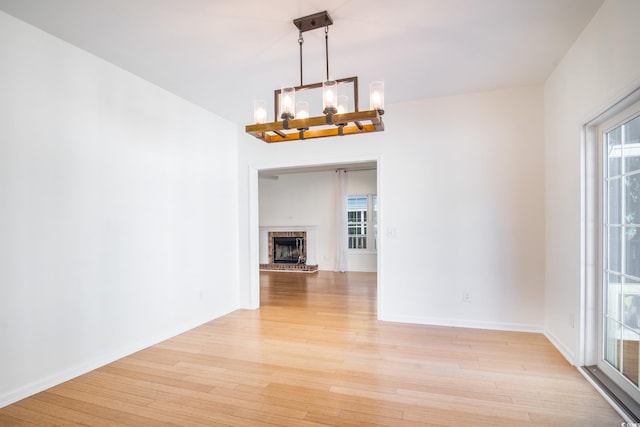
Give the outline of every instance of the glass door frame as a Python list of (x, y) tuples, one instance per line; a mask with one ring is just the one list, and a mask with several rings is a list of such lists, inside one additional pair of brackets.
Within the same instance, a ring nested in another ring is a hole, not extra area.
[[(607, 135), (631, 121), (640, 117), (640, 101), (598, 124), (597, 133), (597, 147), (596, 152), (598, 189), (597, 254), (597, 292), (598, 298), (597, 323), (598, 327), (597, 342), (597, 367), (635, 401), (640, 404), (640, 387), (633, 382), (633, 378), (625, 375), (625, 336), (635, 335), (635, 339), (627, 341), (640, 343), (640, 328), (633, 329), (627, 325), (624, 318), (625, 294), (624, 283), (628, 276), (625, 269), (624, 244), (626, 225), (624, 206), (627, 194), (625, 183), (626, 174), (623, 165), (615, 177), (609, 176), (610, 158), (608, 153), (609, 145)], [(613, 356), (618, 361), (611, 361), (611, 355), (607, 355), (607, 346), (613, 342), (609, 339), (607, 325), (611, 320), (608, 315), (607, 308), (611, 309), (609, 302), (610, 291), (609, 287), (610, 269), (609, 259), (611, 239), (609, 231), (619, 228), (618, 255), (620, 259), (619, 274), (614, 274), (620, 278), (620, 292), (616, 294), (618, 310), (618, 320), (614, 320), (618, 327), (618, 337), (614, 339), (616, 347)], [(609, 182), (615, 179), (619, 180), (620, 186), (618, 206), (621, 221), (613, 223), (609, 221)], [(638, 384), (639, 377), (640, 363), (636, 363), (635, 380)], [(624, 133), (621, 131), (621, 150), (624, 146)], [(621, 164), (624, 163), (623, 151), (620, 152)], [(636, 348), (636, 356), (640, 350)]]

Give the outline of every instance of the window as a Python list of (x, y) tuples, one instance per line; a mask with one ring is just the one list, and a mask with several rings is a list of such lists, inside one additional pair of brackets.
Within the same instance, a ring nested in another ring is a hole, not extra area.
[(375, 250), (377, 237), (377, 195), (359, 195), (357, 196), (348, 196), (347, 201), (348, 248), (362, 250)]

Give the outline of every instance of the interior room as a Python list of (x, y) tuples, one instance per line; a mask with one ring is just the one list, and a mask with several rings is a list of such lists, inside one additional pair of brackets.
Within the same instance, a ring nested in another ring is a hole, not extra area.
[[(596, 420), (637, 422), (639, 325), (633, 312), (640, 287), (638, 152), (640, 3), (635, 0), (475, 0), (177, 1), (0, 0), (0, 415), (7, 422), (27, 425), (34, 410), (19, 406), (22, 400), (101, 368), (115, 372), (117, 360), (130, 368), (151, 353), (232, 335), (260, 340), (260, 329), (284, 320), (276, 304), (288, 304), (287, 294), (326, 314), (350, 301), (356, 317), (331, 314), (358, 329), (349, 332), (355, 341), (401, 347), (394, 339), (404, 336), (430, 354), (429, 342), (468, 340), (491, 354), (484, 344), (518, 348), (539, 373), (568, 375), (588, 397), (577, 405), (591, 406)], [(392, 399), (410, 396), (412, 408), (369, 404), (352, 419), (354, 425), (429, 425), (423, 397), (393, 388)], [(295, 416), (311, 425), (345, 425), (352, 413), (338, 395), (376, 399), (375, 383), (361, 389), (329, 385), (323, 398), (336, 414), (296, 407)], [(563, 413), (561, 406), (553, 415), (485, 419), (488, 425), (589, 422), (572, 409)], [(303, 317), (286, 319), (294, 336), (323, 328), (330, 332), (313, 343), (338, 342), (336, 322), (321, 326)], [(287, 112), (286, 88), (312, 86), (308, 93), (312, 118)], [(324, 105), (322, 82), (354, 77), (337, 90), (349, 94), (344, 111)], [(332, 21), (305, 32), (293, 21), (324, 11)], [(498, 358), (469, 389), (499, 382)], [(258, 425), (252, 416), (239, 410), (219, 425)], [(442, 414), (432, 423), (442, 425), (472, 421)], [(341, 286), (368, 300), (341, 300)], [(385, 82), (382, 103), (375, 97), (372, 82)], [(214, 425), (214, 420), (193, 415), (192, 424)], [(294, 341), (272, 347), (271, 361)], [(364, 351), (359, 362), (366, 368), (374, 359)], [(549, 359), (559, 367), (541, 369), (537, 363)], [(236, 349), (224, 357), (254, 357)], [(250, 387), (270, 390), (255, 377)], [(54, 403), (40, 400), (42, 415)], [(266, 323), (244, 330), (263, 315)], [(282, 425), (285, 421), (260, 419), (260, 423)], [(273, 237), (284, 237), (276, 254)], [(264, 104), (266, 118), (254, 115)], [(377, 365), (368, 374), (385, 375)], [(138, 404), (154, 406), (142, 395)], [(308, 301), (298, 292), (309, 289)]]

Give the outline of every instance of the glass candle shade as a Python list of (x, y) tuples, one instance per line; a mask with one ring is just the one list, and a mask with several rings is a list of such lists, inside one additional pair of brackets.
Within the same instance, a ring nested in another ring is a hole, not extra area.
[(266, 104), (264, 100), (254, 100), (254, 106), (253, 104), (254, 112), (254, 123), (259, 124), (267, 123), (266, 122), (267, 113), (266, 108)]
[(291, 87), (281, 88), (280, 101), (280, 118), (284, 120), (294, 119), (295, 115), (295, 88)]
[(338, 95), (337, 109), (337, 113), (339, 114), (343, 114), (348, 112), (348, 96), (344, 95), (340, 95), (339, 97)]
[(337, 100), (338, 96), (337, 91), (337, 81), (324, 81), (323, 84), (323, 114), (335, 114), (337, 111)]
[(306, 101), (298, 101), (296, 105), (296, 117), (299, 119), (304, 119), (309, 118), (309, 103)]
[(384, 114), (384, 82), (378, 81), (370, 83), (370, 110), (377, 110), (380, 114)]

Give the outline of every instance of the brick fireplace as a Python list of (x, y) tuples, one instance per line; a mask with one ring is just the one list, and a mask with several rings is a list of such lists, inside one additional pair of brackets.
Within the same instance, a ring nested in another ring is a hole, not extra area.
[(308, 255), (307, 248), (308, 246), (307, 231), (270, 231), (267, 233), (268, 253), (268, 264), (260, 264), (260, 269), (268, 271), (287, 271), (310, 272), (317, 272), (319, 265), (311, 265), (307, 264)]

